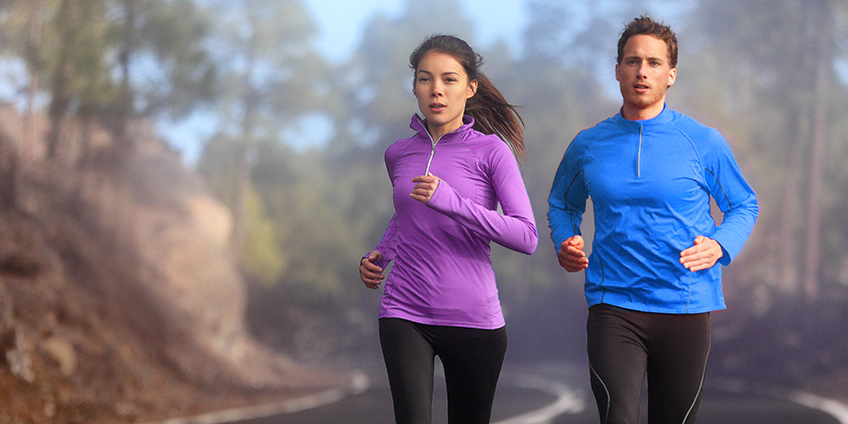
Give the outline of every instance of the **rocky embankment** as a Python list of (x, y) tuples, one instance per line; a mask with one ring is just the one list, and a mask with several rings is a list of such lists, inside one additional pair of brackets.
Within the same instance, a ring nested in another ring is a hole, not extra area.
[(18, 135), (23, 125), (21, 117), (8, 106), (0, 110), (0, 352), (0, 423), (132, 423), (302, 395), (341, 383), (342, 379), (304, 368), (254, 342), (244, 324), (245, 288), (226, 246), (231, 226), (230, 214), (184, 166), (178, 156), (142, 124), (132, 128), (133, 146), (117, 167), (109, 154), (114, 143), (105, 131), (78, 131), (81, 135), (69, 136), (68, 154), (60, 160), (48, 160), (39, 145), (26, 145)]

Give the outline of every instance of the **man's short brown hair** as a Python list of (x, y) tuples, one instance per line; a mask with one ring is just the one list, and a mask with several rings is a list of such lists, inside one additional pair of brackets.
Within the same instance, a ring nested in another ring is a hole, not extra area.
[(672, 69), (676, 67), (678, 55), (678, 45), (676, 36), (669, 26), (657, 22), (644, 14), (629, 23), (625, 27), (618, 42), (617, 59), (617, 64), (621, 64), (624, 48), (628, 40), (635, 35), (651, 35), (665, 42), (667, 46), (669, 62)]

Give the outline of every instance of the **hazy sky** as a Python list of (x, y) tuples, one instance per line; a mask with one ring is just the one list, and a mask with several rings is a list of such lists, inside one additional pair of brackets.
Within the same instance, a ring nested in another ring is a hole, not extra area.
[[(304, 0), (305, 4), (319, 28), (320, 34), (317, 40), (316, 48), (326, 56), (330, 61), (339, 62), (349, 57), (351, 51), (355, 49), (360, 41), (362, 26), (377, 13), (390, 17), (400, 16), (404, 11), (408, 0)], [(500, 39), (505, 41), (514, 49), (518, 47), (522, 30), (527, 19), (522, 0), (460, 0), (463, 14), (471, 19), (477, 32), (475, 35), (478, 45), (474, 48), (481, 49)]]

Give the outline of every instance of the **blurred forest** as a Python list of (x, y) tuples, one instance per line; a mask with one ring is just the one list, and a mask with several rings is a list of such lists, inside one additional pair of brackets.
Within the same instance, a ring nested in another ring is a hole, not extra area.
[[(363, 288), (356, 271), (357, 260), (378, 242), (393, 211), (382, 154), (390, 143), (411, 133), (407, 125), (416, 108), (407, 56), (418, 43), (432, 33), (454, 33), (475, 46), (474, 26), (455, 0), (408, 1), (400, 17), (372, 16), (357, 49), (345, 63), (332, 64), (313, 49), (317, 28), (301, 0), (1, 0), (0, 5), (0, 99), (27, 116), (17, 151), (19, 167), (0, 169), (0, 193), (5, 203), (15, 203), (14, 174), (22, 168), (44, 166), (78, 167), (91, 162), (91, 140), (66, 138), (67, 126), (105, 125), (120, 143), (102, 160), (119, 169), (132, 150), (132, 137), (123, 137), (134, 122), (179, 123), (203, 115), (212, 134), (192, 168), (233, 214), (230, 247), (247, 285), (246, 322), (255, 338), (300, 361), (355, 365), (379, 359), (376, 318), (380, 293)], [(616, 113), (621, 104), (614, 76), (615, 44), (624, 23), (645, 12), (673, 27), (680, 43), (679, 78), (669, 92), (669, 106), (718, 129), (727, 138), (746, 177), (759, 195), (760, 218), (741, 255), (723, 273), (728, 310), (714, 313), (712, 367), (719, 374), (808, 389), (844, 399), (848, 378), (848, 209), (848, 83), (848, 3), (842, 0), (642, 0), (525, 0), (529, 18), (518, 52), (500, 44), (477, 49), (485, 60), (483, 71), (520, 111), (526, 126), (527, 157), (520, 162), (540, 233), (540, 248), (530, 258), (496, 247), (493, 254), (510, 337), (509, 358), (514, 360), (583, 359), (585, 306), (581, 274), (569, 275), (557, 265), (546, 222), (547, 199), (553, 175), (565, 149), (576, 132)], [(45, 140), (35, 140), (34, 116), (46, 116)], [(307, 143), (327, 127), (331, 135), (327, 141)]]

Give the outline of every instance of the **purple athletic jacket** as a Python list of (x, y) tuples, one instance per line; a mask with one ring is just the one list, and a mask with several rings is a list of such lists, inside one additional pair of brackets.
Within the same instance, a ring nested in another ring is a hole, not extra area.
[[(490, 257), (489, 243), (493, 241), (507, 248), (530, 255), (535, 251), (538, 239), (533, 213), (517, 162), (509, 146), (495, 135), (485, 135), (472, 129), (474, 122), (470, 116), (464, 116), (464, 125), (454, 132), (445, 135), (434, 145), (423, 120), (417, 113), (409, 126), (418, 133), (409, 138), (396, 141), (384, 152), (387, 170), (392, 183), (395, 212), (382, 239), (376, 248), (384, 257), (377, 264), (384, 268), (391, 261), (395, 261), (386, 280), (379, 317), (400, 318), (423, 324), (488, 329), (501, 328), (504, 323)], [(428, 171), (441, 180), (428, 205), (413, 199), (409, 195), (415, 184), (410, 180)], [(503, 213), (497, 212), (499, 203)]]

